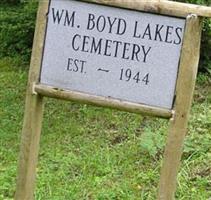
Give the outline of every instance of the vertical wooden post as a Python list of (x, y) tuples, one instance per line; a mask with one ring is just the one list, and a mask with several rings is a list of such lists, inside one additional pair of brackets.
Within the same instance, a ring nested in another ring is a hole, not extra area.
[(195, 84), (198, 66), (199, 57), (200, 53), (201, 29), (202, 25), (202, 20), (195, 15), (189, 15), (186, 20), (186, 25), (181, 57), (176, 91), (176, 99), (174, 107), (175, 114), (174, 115), (170, 122), (170, 128), (164, 155), (163, 165), (161, 171), (161, 176), (159, 186), (158, 200), (170, 200), (174, 199), (175, 190), (176, 190), (177, 175), (180, 164), (183, 148), (184, 138), (185, 138), (188, 121), (188, 117), (191, 106), (192, 100)]
[(24, 121), (22, 133), (21, 144), (21, 149), (19, 161), (18, 174), (16, 192), (15, 196), (15, 200), (31, 200), (35, 197), (33, 197), (35, 181), (36, 168), (39, 146), (41, 127), (43, 115), (43, 105), (42, 96), (33, 94), (33, 84), (39, 81), (40, 68), (42, 56), (45, 33), (46, 25), (46, 15), (48, 11), (48, 0), (44, 1), (40, 1), (38, 12), (36, 28), (35, 35), (29, 74), (26, 98)]

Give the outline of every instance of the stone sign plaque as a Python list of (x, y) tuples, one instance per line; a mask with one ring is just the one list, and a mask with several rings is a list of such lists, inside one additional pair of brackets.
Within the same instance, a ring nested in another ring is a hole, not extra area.
[(158, 15), (112, 7), (70, 0), (51, 0), (49, 7), (47, 27), (40, 80), (41, 84), (72, 91), (76, 91), (88, 94), (118, 99), (163, 108), (171, 109), (173, 102), (179, 62), (185, 24), (185, 19), (167, 16)]

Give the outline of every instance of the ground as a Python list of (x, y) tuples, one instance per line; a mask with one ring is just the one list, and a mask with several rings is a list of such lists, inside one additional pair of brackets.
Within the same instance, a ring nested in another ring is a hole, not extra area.
[[(45, 110), (37, 171), (36, 200), (132, 200), (154, 200), (157, 192), (157, 186), (168, 125), (168, 121), (124, 112), (56, 100), (45, 98)], [(176, 195), (177, 200), (208, 200), (211, 196), (211, 100), (211, 81), (207, 75), (199, 74), (192, 107), (189, 126), (185, 144), (181, 167), (178, 178), (178, 187)], [(19, 59), (4, 58), (0, 60), (0, 162), (0, 200), (9, 200), (13, 198), (15, 190), (18, 157), (20, 145), (20, 138), (23, 119), (25, 95), (28, 69), (27, 65)]]

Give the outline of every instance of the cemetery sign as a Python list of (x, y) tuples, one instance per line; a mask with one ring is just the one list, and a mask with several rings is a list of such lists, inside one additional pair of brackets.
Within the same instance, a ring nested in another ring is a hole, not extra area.
[(182, 154), (182, 149), (186, 132), (197, 72), (200, 52), (201, 33), (203, 17), (211, 17), (211, 8), (207, 7), (162, 0), (147, 0), (139, 1), (117, 0), (112, 1), (96, 0), (77, 1), (73, 0), (40, 0), (28, 81), (26, 97), (25, 113), (22, 133), (19, 165), (15, 200), (30, 200), (34, 199), (35, 180), (43, 115), (43, 97), (48, 97), (113, 108), (125, 111), (165, 118), (169, 119), (170, 125), (163, 160), (159, 184), (158, 195), (158, 200), (173, 200), (176, 188), (176, 180)]
[(159, 107), (171, 109), (173, 101), (184, 29), (185, 23), (185, 19), (164, 16), (103, 6), (75, 1), (59, 0), (51, 0), (48, 17), (47, 28), (40, 81), (42, 84), (64, 89), (124, 100)]

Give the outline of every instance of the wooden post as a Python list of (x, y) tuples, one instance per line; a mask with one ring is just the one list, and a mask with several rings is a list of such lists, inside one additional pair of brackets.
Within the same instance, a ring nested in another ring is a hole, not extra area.
[(43, 105), (42, 96), (33, 94), (33, 84), (39, 81), (39, 77), (41, 62), (44, 41), (46, 22), (46, 15), (48, 11), (48, 0), (44, 1), (40, 1), (40, 7), (39, 5), (38, 15), (35, 34), (34, 43), (31, 62), (26, 96), (26, 100), (24, 120), (21, 142), (21, 149), (19, 161), (17, 184), (15, 198), (15, 200), (32, 200), (34, 191), (35, 181), (36, 168), (38, 153), (40, 136), (42, 120), (43, 116)]
[(156, 116), (162, 118), (166, 118), (168, 119), (172, 117), (172, 110), (168, 109), (149, 106), (142, 104), (135, 103), (117, 99), (112, 99), (108, 97), (101, 97), (80, 92), (74, 91), (70, 91), (57, 88), (44, 85), (40, 84), (34, 86), (34, 89), (37, 93), (47, 97), (60, 99), (87, 104), (98, 106), (111, 108), (128, 112), (146, 115), (152, 116)]
[(211, 17), (211, 7), (198, 5), (185, 3), (175, 2), (177, 1), (161, 0), (135, 0), (131, 1), (127, 0), (82, 0), (80, 1), (91, 2), (107, 5), (125, 8), (128, 9), (138, 10), (146, 12), (150, 12), (155, 13), (167, 15), (179, 17), (186, 17), (189, 13), (194, 13), (201, 17)]
[(158, 200), (170, 200), (174, 199), (174, 194), (176, 189), (177, 175), (180, 164), (182, 154), (184, 139), (185, 138), (188, 121), (188, 117), (191, 106), (192, 100), (195, 84), (198, 66), (199, 57), (200, 53), (200, 48), (202, 20), (195, 15), (189, 15), (187, 18), (184, 39), (180, 63), (179, 72), (176, 91), (176, 99), (174, 107), (175, 114), (170, 123), (170, 129), (164, 154), (163, 167), (162, 165), (159, 187)]

